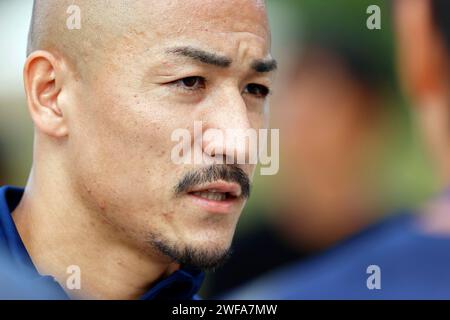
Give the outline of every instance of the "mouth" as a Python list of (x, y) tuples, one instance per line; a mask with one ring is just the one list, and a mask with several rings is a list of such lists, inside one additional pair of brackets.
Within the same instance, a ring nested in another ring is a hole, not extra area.
[(219, 213), (231, 213), (235, 207), (243, 202), (241, 188), (238, 183), (234, 183), (219, 181), (220, 182), (211, 183), (199, 186), (192, 189), (187, 192), (194, 202), (196, 204), (210, 212)]

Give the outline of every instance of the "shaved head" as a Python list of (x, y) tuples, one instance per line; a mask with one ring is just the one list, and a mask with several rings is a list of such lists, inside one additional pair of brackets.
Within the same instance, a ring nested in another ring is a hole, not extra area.
[(28, 55), (37, 50), (45, 50), (65, 57), (68, 61), (74, 63), (78, 68), (89, 61), (95, 61), (95, 55), (102, 51), (107, 49), (107, 44), (111, 45), (111, 41), (119, 35), (119, 31), (125, 32), (127, 25), (131, 31), (133, 26), (132, 21), (127, 19), (133, 17), (132, 8), (136, 1), (124, 0), (109, 1), (103, 0), (82, 0), (76, 1), (76, 5), (80, 8), (81, 20), (81, 29), (69, 29), (66, 22), (70, 15), (68, 11), (69, 7), (75, 3), (71, 0), (34, 0), (32, 19), (30, 28), (27, 53)]
[[(78, 68), (82, 67), (97, 61), (103, 61), (104, 55), (120, 44), (132, 46), (132, 39), (156, 36), (163, 34), (181, 34), (185, 29), (198, 28), (207, 31), (210, 26), (227, 26), (227, 17), (234, 16), (238, 29), (240, 24), (243, 30), (250, 20), (246, 10), (236, 10), (237, 7), (250, 9), (260, 16), (265, 26), (255, 25), (260, 29), (256, 33), (264, 38), (269, 32), (266, 16), (264, 0), (219, 1), (215, 0), (197, 1), (124, 0), (77, 0), (34, 0), (33, 12), (28, 41), (27, 55), (37, 50), (46, 50), (62, 56)], [(81, 29), (68, 29), (66, 22), (70, 15), (68, 8), (73, 5), (79, 6), (81, 15)], [(186, 12), (191, 13), (187, 17)], [(219, 7), (219, 10), (212, 10)]]

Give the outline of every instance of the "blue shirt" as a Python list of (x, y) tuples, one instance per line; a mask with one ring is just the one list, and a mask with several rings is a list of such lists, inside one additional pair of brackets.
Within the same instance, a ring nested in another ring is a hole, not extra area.
[[(429, 234), (420, 230), (417, 217), (413, 214), (404, 213), (388, 219), (343, 242), (327, 252), (302, 263), (297, 263), (273, 272), (227, 295), (226, 299), (285, 299), (289, 300), (304, 299), (450, 299), (450, 235)], [(373, 269), (368, 266), (375, 266), (378, 270)]]
[[(23, 189), (6, 186), (0, 188), (0, 299), (70, 299), (60, 285), (50, 276), (43, 276), (39, 274), (32, 261), (22, 241), (12, 218), (11, 214), (19, 203), (24, 191)], [(173, 273), (168, 277), (158, 282), (146, 293), (141, 298), (142, 300), (159, 299), (170, 299), (183, 300), (198, 299), (196, 295), (201, 286), (204, 276), (203, 272), (194, 268), (183, 267)]]

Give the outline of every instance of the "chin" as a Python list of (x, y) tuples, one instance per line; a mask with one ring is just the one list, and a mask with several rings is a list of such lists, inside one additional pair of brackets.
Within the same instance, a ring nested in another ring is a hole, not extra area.
[(225, 245), (223, 246), (208, 246), (204, 247), (194, 246), (187, 246), (184, 251), (186, 254), (178, 261), (182, 264), (190, 265), (204, 270), (213, 270), (223, 265), (227, 261), (231, 254), (231, 250), (229, 245)]
[(229, 249), (231, 245), (232, 241), (232, 234), (212, 234), (209, 233), (205, 236), (196, 237), (190, 239), (185, 242), (185, 245), (192, 248), (196, 248), (203, 251), (208, 251), (212, 252), (225, 251)]
[(231, 254), (229, 241), (220, 241), (216, 242), (211, 240), (205, 241), (201, 241), (199, 238), (194, 240), (188, 241), (172, 245), (160, 242), (154, 244), (159, 251), (163, 254), (179, 264), (191, 266), (205, 270), (213, 270), (225, 263)]

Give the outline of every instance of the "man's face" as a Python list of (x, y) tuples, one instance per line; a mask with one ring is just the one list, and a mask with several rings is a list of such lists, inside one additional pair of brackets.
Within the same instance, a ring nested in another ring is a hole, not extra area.
[[(175, 129), (186, 129), (192, 134), (190, 144), (194, 145), (194, 121), (201, 121), (204, 129), (258, 129), (264, 126), (267, 89), (271, 87), (271, 72), (255, 71), (255, 61), (269, 60), (270, 37), (264, 9), (258, 1), (170, 1), (141, 2), (142, 8), (124, 33), (117, 36), (117, 41), (95, 58), (95, 66), (80, 77), (70, 98), (76, 106), (69, 114), (69, 153), (67, 166), (77, 191), (84, 202), (102, 215), (106, 222), (114, 226), (118, 233), (113, 236), (162, 257), (161, 251), (173, 258), (207, 267), (220, 260), (229, 248), (238, 218), (246, 200), (245, 190), (254, 170), (254, 165), (238, 165), (211, 167), (205, 164), (175, 164), (171, 158), (171, 152), (176, 143), (170, 139)], [(211, 191), (217, 191), (227, 199), (205, 199)], [(223, 157), (229, 157), (231, 152), (244, 153), (248, 151), (237, 147), (224, 153)], [(203, 148), (209, 143), (218, 143), (213, 139), (203, 141)], [(203, 192), (194, 195), (191, 191)]]

